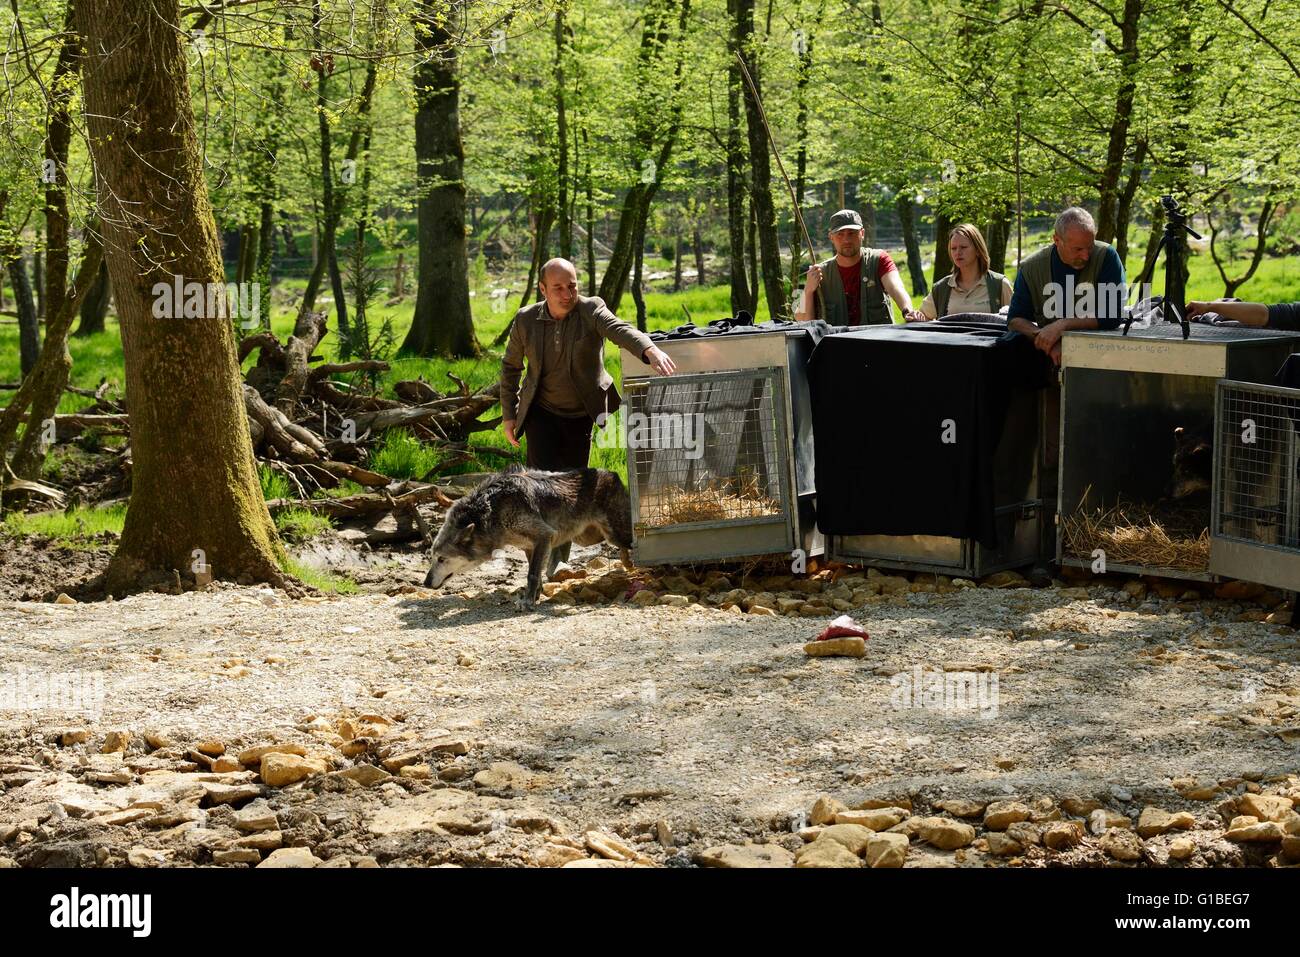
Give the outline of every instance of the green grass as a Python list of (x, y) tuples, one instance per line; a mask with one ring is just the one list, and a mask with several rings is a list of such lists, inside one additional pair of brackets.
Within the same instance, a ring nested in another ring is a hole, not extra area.
[(126, 503), (119, 502), (102, 508), (76, 507), (69, 513), (59, 511), (36, 513), (11, 512), (4, 518), (4, 527), (9, 533), (20, 536), (36, 536), (53, 539), (61, 545), (76, 548), (99, 548), (101, 543), (87, 541), (90, 537), (109, 532), (120, 535), (122, 531), (126, 512)]
[(332, 498), (338, 498), (361, 494), (367, 491), (362, 485), (343, 478), (335, 488), (329, 489), (319, 489), (310, 496), (315, 499)]
[(370, 466), (373, 470), (396, 479), (421, 479), (438, 467), (441, 456), (437, 450), (424, 444), (405, 429), (392, 429), (385, 433), (380, 443), (371, 453)]
[(307, 509), (290, 507), (278, 510), (274, 516), (275, 525), (282, 536), (292, 541), (305, 541), (316, 535), (333, 527), (333, 523), (329, 517), (311, 511)]
[(349, 595), (358, 593), (359, 589), (355, 581), (345, 576), (339, 576), (313, 569), (291, 558), (285, 562), (285, 570), (304, 583), (322, 592), (341, 595)]
[(259, 478), (263, 499), (267, 501), (290, 497), (290, 484), (287, 476), (264, 465), (258, 464)]

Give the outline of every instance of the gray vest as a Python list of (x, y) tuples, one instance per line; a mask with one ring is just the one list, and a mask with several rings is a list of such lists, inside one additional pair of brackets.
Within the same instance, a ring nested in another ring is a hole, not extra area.
[(892, 324), (892, 318), (884, 288), (877, 276), (880, 260), (880, 250), (864, 249), (861, 260), (860, 315), (852, 318), (847, 313), (847, 301), (835, 257), (818, 264), (822, 268), (823, 277), (819, 287), (824, 298), (826, 313), (825, 319), (831, 325)]
[[(934, 285), (932, 289), (936, 311), (936, 318), (942, 318), (948, 314), (948, 307), (952, 289), (953, 277), (951, 273), (940, 278)], [(1001, 305), (1002, 285), (1005, 277), (1001, 274), (988, 269), (985, 276), (986, 289), (990, 306), (989, 313), (997, 313)]]
[[(1051, 257), (1054, 246), (1050, 245), (1023, 260), (1019, 271), (1024, 274), (1033, 305), (1034, 321), (1041, 326), (1062, 316), (1056, 316), (1050, 319), (1046, 316), (1045, 305), (1048, 299), (1052, 282)], [(1088, 262), (1075, 278), (1075, 290), (1085, 284), (1095, 285), (1103, 256), (1109, 248), (1108, 244), (1094, 240), (1094, 248)]]

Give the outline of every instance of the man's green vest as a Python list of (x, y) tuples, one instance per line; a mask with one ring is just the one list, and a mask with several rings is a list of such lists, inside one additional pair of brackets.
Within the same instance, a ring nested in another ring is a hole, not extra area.
[(820, 286), (826, 306), (826, 320), (830, 325), (887, 324), (893, 323), (884, 288), (877, 275), (880, 261), (880, 250), (864, 249), (861, 260), (860, 315), (852, 318), (847, 315), (847, 302), (838, 266), (834, 257), (819, 264), (822, 270), (822, 279)]
[[(1045, 304), (1049, 298), (1054, 298), (1063, 303), (1064, 289), (1058, 297), (1053, 297), (1051, 287), (1052, 282), (1051, 255), (1055, 245), (1050, 245), (1028, 257), (1020, 264), (1020, 272), (1025, 276), (1028, 290), (1032, 299), (1035, 323), (1042, 326), (1063, 316), (1046, 317)], [(1093, 251), (1086, 265), (1075, 278), (1075, 293), (1085, 284), (1095, 285), (1108, 244), (1095, 240)]]
[[(942, 318), (948, 314), (948, 306), (951, 294), (953, 279), (952, 275), (948, 274), (940, 278), (934, 285), (932, 290), (936, 309), (936, 318)], [(1001, 305), (1003, 275), (989, 269), (985, 275), (985, 281), (990, 307), (989, 313), (997, 313)]]

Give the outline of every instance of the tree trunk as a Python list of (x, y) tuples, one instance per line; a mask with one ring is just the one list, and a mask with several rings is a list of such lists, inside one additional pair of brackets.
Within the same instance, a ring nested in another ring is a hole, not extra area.
[[(33, 260), (33, 270), (32, 281), (36, 298), (36, 314), (38, 318), (44, 318), (46, 314), (45, 306), (44, 271), (44, 257), (39, 247), (34, 251)], [(40, 240), (39, 229), (36, 239), (38, 244)]]
[(572, 240), (572, 229), (569, 210), (569, 186), (568, 127), (566, 113), (564, 67), (565, 50), (568, 40), (568, 30), (566, 22), (567, 4), (561, 0), (556, 9), (554, 30), (556, 49), (555, 65), (556, 129), (558, 148), (556, 181), (558, 190), (559, 255), (568, 261), (573, 259)]
[(673, 291), (678, 292), (682, 291), (682, 274), (683, 258), (680, 225), (677, 225), (674, 230), (674, 282)]
[(87, 337), (104, 331), (107, 313), (111, 297), (111, 286), (106, 263), (101, 263), (94, 282), (80, 307), (80, 322), (74, 334), (77, 338)]
[[(275, 242), (276, 203), (278, 196), (276, 173), (281, 131), (284, 120), (285, 77), (281, 71), (276, 71), (270, 90), (270, 115), (263, 136), (256, 149), (252, 175), (254, 179), (259, 211), (256, 261), (253, 267), (253, 279), (258, 284), (260, 300), (267, 304), (265, 318), (259, 317), (259, 328), (269, 328), (272, 297), (272, 261)], [(287, 26), (284, 33), (290, 33)]]
[(955, 222), (944, 212), (936, 212), (936, 219), (935, 258), (931, 280), (936, 282), (942, 277), (952, 272), (952, 261), (947, 247), (950, 231)]
[[(812, 30), (806, 32), (802, 50), (796, 50), (798, 61), (796, 85), (796, 149), (795, 204), (801, 208), (805, 198), (808, 149), (808, 124), (809, 112), (807, 90), (809, 85), (813, 60), (813, 46), (814, 34), (820, 27), (824, 12), (824, 2), (818, 2)], [(802, 285), (801, 269), (803, 246), (803, 239), (796, 210), (791, 233), (791, 259), (790, 274), (791, 288), (798, 290)]]
[(731, 292), (730, 297), (733, 314), (753, 310), (750, 287), (745, 270), (746, 218), (744, 156), (741, 145), (741, 124), (740, 99), (743, 80), (735, 57), (739, 48), (737, 7), (740, 0), (728, 0), (728, 10), (731, 29), (728, 34), (728, 114), (727, 161), (728, 249)]
[(300, 251), (295, 237), (286, 213), (281, 210), (281, 215), (283, 219), (280, 226), (281, 235), (285, 245), (286, 253), (291, 257), (296, 258), (300, 258)]
[(646, 320), (646, 308), (642, 286), (642, 279), (644, 244), (644, 234), (642, 234), (636, 248), (631, 292), (636, 310), (636, 328), (642, 332), (647, 332)]
[(760, 114), (761, 77), (754, 45), (753, 27), (754, 19), (754, 0), (738, 0), (738, 29), (740, 50), (754, 87), (752, 92), (747, 84), (744, 90), (750, 153), (751, 179), (751, 206), (754, 223), (757, 229), (762, 280), (770, 316), (774, 320), (789, 318), (789, 306), (781, 263), (775, 211), (771, 188), (770, 157), (769, 144)]
[(588, 129), (584, 124), (582, 131), (582, 138), (586, 163), (585, 201), (586, 223), (586, 235), (585, 239), (588, 277), (587, 288), (587, 296), (595, 296), (597, 288), (595, 249), (595, 213)]
[(1234, 297), (1238, 289), (1252, 278), (1257, 270), (1265, 251), (1269, 224), (1276, 209), (1276, 201), (1271, 194), (1264, 200), (1259, 218), (1254, 247), (1249, 264), (1244, 272), (1232, 278), (1228, 275), (1218, 254), (1216, 240), (1218, 229), (1210, 218), (1210, 213), (1207, 208), (1207, 220), (1209, 224), (1209, 249), (1217, 270), (1224, 284), (1224, 298)]
[(338, 264), (336, 244), (332, 242), (328, 250), (328, 266), (335, 307), (337, 327), (339, 357), (345, 362), (350, 356), (350, 345), (352, 336), (348, 313), (346, 290), (344, 286), (340, 269)]
[(693, 233), (692, 237), (694, 257), (697, 274), (696, 285), (703, 288), (706, 284), (704, 257), (701, 231), (699, 225), (697, 207), (697, 215), (693, 227)]
[[(667, 128), (656, 152), (654, 148), (655, 130), (647, 121), (638, 127), (635, 142), (640, 156), (653, 161), (655, 174), (652, 181), (635, 183), (625, 196), (610, 260), (600, 286), (600, 295), (612, 311), (616, 312), (635, 257), (635, 240), (637, 235), (643, 235), (650, 208), (660, 184), (663, 171), (668, 167), (680, 127), (683, 100), (679, 94), (670, 108)], [(662, 68), (662, 53), (669, 45), (671, 14), (675, 0), (668, 0), (655, 11), (646, 13), (639, 64), (640, 71)], [(673, 89), (680, 90), (686, 55), (685, 38), (690, 9), (690, 0), (680, 0)], [(643, 108), (651, 111), (656, 104), (646, 103)]]
[(54, 416), (70, 377), (72, 359), (67, 345), (73, 320), (99, 272), (103, 253), (99, 238), (93, 234), (94, 226), (86, 239), (86, 248), (72, 288), (60, 297), (60, 312), (47, 321), (46, 335), (37, 363), (6, 411), (9, 424), (0, 427), (0, 462), (4, 457), (12, 437), (12, 428), (18, 414), (26, 410), (28, 424), (13, 454), (10, 467), (18, 477), (38, 478), (47, 450), (42, 427)]
[(996, 212), (988, 224), (989, 233), (987, 237), (987, 242), (990, 258), (990, 269), (997, 272), (1006, 273), (1006, 255), (1015, 208), (1014, 204), (1007, 203)]
[[(1170, 191), (1183, 208), (1187, 209), (1191, 192), (1193, 135), (1191, 129), (1191, 121), (1196, 105), (1196, 90), (1198, 71), (1198, 55), (1193, 43), (1192, 25), (1197, 19), (1196, 0), (1176, 0), (1177, 15), (1170, 33), (1173, 86), (1169, 133), (1168, 164), (1172, 185)], [(1183, 285), (1184, 289), (1189, 271), (1190, 256), (1182, 258)]]
[(1097, 240), (1112, 244), (1115, 235), (1118, 213), (1119, 190), (1136, 92), (1137, 73), (1140, 68), (1138, 44), (1138, 27), (1145, 0), (1125, 0), (1121, 23), (1120, 78), (1109, 135), (1106, 156), (1098, 186), (1099, 200), (1097, 223)]
[[(314, 261), (299, 308), (300, 315), (313, 311), (327, 269), (333, 278), (332, 262), (338, 218), (335, 214), (336, 208), (331, 156), (331, 136), (328, 109), (328, 78), (332, 65), (332, 56), (327, 60), (323, 47), (324, 42), (320, 27), (323, 17), (320, 0), (312, 0), (312, 29), (313, 45), (317, 52), (312, 59), (312, 68), (317, 72), (316, 85), (316, 109), (319, 140), (319, 159), (321, 174), (321, 203), (322, 217), (314, 250)], [(340, 338), (346, 319), (340, 312)], [(338, 302), (336, 296), (336, 308), (346, 304)]]
[(1136, 143), (1128, 177), (1119, 194), (1117, 205), (1115, 235), (1115, 246), (1122, 263), (1126, 263), (1128, 255), (1128, 235), (1132, 212), (1132, 206), (1137, 189), (1140, 185), (1143, 171), (1143, 160), (1147, 147), (1145, 138), (1139, 138)]
[[(7, 407), (0, 429), (0, 463), (4, 462), (17, 425), (16, 415), (29, 411), (28, 424), (8, 465), (19, 478), (36, 478), (46, 451), (43, 432), (44, 421), (55, 413), (70, 374), (71, 358), (67, 348), (67, 338), (79, 301), (70, 301), (66, 284), (69, 267), (69, 241), (70, 225), (65, 187), (72, 120), (69, 110), (75, 87), (73, 81), (80, 66), (81, 42), (75, 29), (76, 0), (70, 0), (65, 11), (65, 31), (56, 62), (44, 148), (46, 160), (53, 164), (54, 177), (45, 190), (45, 212), (48, 255), (45, 298), (50, 317), (38, 360), (20, 390)], [(91, 239), (83, 265), (86, 270), (82, 296), (98, 268), (98, 245)]]
[(37, 362), (41, 350), (40, 327), (33, 295), (32, 285), (22, 256), (17, 254), (7, 263), (13, 289), (19, 324), (20, 356), (21, 375), (25, 378)]
[(419, 240), (416, 301), (412, 323), (400, 352), (422, 356), (466, 357), (479, 355), (470, 304), (465, 219), (464, 157), (459, 122), (459, 84), (456, 39), (449, 31), (442, 6), (437, 0), (422, 0), (417, 19), (417, 49), (429, 58), (415, 66), (415, 89), (417, 98), (415, 147), (420, 187), (417, 212)]
[[(54, 178), (45, 188), (45, 224), (46, 242), (44, 316), (59, 315), (66, 290), (69, 265), (69, 221), (66, 192), (68, 154), (72, 125), (69, 108), (75, 85), (70, 81), (78, 68), (79, 44), (72, 38), (67, 38), (61, 45), (51, 84), (50, 113), (44, 145), (45, 160), (52, 164)], [(74, 3), (70, 2), (66, 11), (66, 24), (70, 27), (74, 13)]]
[(923, 268), (915, 222), (915, 214), (913, 200), (906, 190), (900, 188), (897, 193), (896, 206), (902, 227), (908, 270), (914, 296), (921, 297), (929, 291)]
[(275, 214), (274, 205), (271, 201), (266, 200), (261, 203), (259, 229), (258, 254), (255, 273), (255, 281), (259, 284), (260, 293), (267, 305), (267, 312), (259, 327), (270, 328), (270, 309), (272, 286), (272, 274), (271, 269), (275, 240), (274, 218)]
[(185, 50), (177, 0), (76, 0), (76, 30), (86, 38), (83, 80), (86, 119), (102, 209), (104, 242), (121, 322), (133, 455), (132, 494), (119, 546), (103, 578), (106, 591), (119, 596), (152, 580), (168, 580), (207, 565), (215, 578), (288, 584), (280, 568), (285, 558), (259, 488), (237, 360), (234, 327), (224, 314), (224, 297), (215, 297), (220, 308), (187, 318), (154, 318), (160, 299), (154, 288), (171, 288), (177, 280), (224, 289), (224, 272), (190, 101)]
[(1162, 238), (1165, 215), (1163, 204), (1157, 200), (1152, 204), (1150, 232), (1146, 250), (1144, 254), (1144, 262), (1139, 277), (1145, 277), (1154, 274), (1155, 259), (1158, 253), (1160, 242)]
[(759, 269), (759, 251), (757, 235), (757, 223), (753, 201), (748, 206), (749, 215), (747, 237), (748, 264), (749, 272), (748, 282), (751, 293), (751, 299), (748, 308), (750, 312), (756, 315), (760, 288)]

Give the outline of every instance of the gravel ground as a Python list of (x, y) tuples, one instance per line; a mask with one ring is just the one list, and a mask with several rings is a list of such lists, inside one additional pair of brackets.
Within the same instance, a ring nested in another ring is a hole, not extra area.
[[(722, 594), (704, 592), (684, 606), (545, 601), (534, 613), (516, 610), (510, 589), (522, 582), (523, 558), (512, 551), (438, 593), (417, 587), (425, 566), (414, 553), (394, 553), (357, 563), (371, 584), (396, 592), (293, 600), (278, 592), (217, 584), (202, 592), (83, 604), (0, 601), (0, 678), (35, 682), (54, 672), (102, 675), (102, 711), (84, 716), (0, 698), (0, 859), (23, 866), (211, 864), (305, 855), (308, 863), (622, 866), (752, 862), (754, 852), (785, 865), (818, 831), (800, 833), (821, 794), (847, 805), (897, 805), (909, 810), (907, 866), (1112, 864), (1097, 836), (1052, 850), (1024, 841), (1020, 852), (990, 853), (988, 828), (946, 851), (916, 830), (945, 801), (1023, 801), (1041, 828), (1101, 805), (1136, 822), (1145, 806), (1191, 813), (1194, 820), (1143, 840), (1136, 864), (1192, 866), (1282, 863), (1278, 840), (1224, 840), (1224, 828), (1256, 791), (1300, 804), (1300, 645), (1290, 628), (1263, 620), (1281, 596), (1246, 589), (1238, 599), (1160, 598), (1136, 581), (1054, 587), (957, 587), (944, 580), (849, 573), (851, 614), (870, 632), (865, 658), (810, 658), (802, 648), (837, 612), (825, 606), (787, 617), (711, 607)], [(305, 781), (268, 788), (246, 748), (302, 744)], [(966, 701), (903, 694), (919, 673), (942, 671), (984, 692)], [(240, 810), (275, 815), (261, 832), (238, 823)], [(1171, 862), (1168, 851), (1176, 837), (1192, 840), (1192, 856)], [(211, 769), (205, 742), (222, 744), (226, 762)], [(103, 753), (107, 734), (121, 731), (126, 752)], [(776, 595), (806, 600), (829, 581)], [(691, 584), (671, 578), (647, 583), (658, 593)]]

